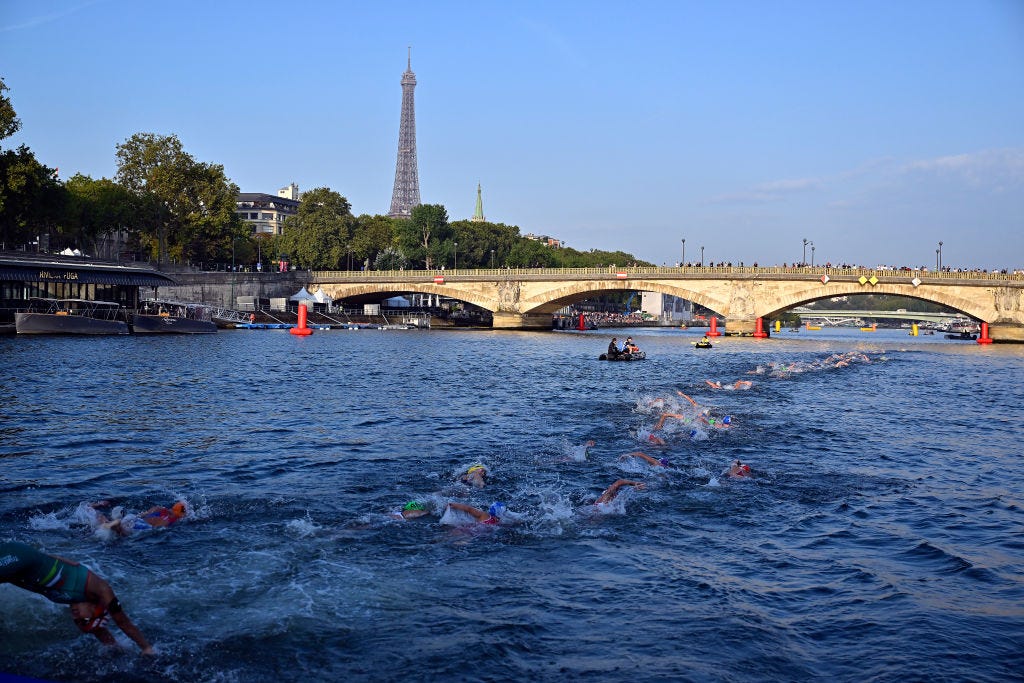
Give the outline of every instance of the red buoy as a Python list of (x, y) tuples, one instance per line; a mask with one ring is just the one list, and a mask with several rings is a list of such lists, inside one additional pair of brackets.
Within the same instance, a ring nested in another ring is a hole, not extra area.
[(982, 344), (989, 344), (993, 343), (993, 339), (989, 335), (989, 327), (987, 322), (982, 322), (981, 327), (980, 334), (977, 340), (977, 343)]
[(586, 331), (585, 317), (583, 313), (580, 313), (579, 316), (577, 329), (580, 331)]
[(756, 329), (753, 335), (756, 338), (768, 338), (768, 333), (764, 331), (763, 322), (763, 318), (759, 316), (756, 320)]
[(298, 306), (298, 321), (297, 326), (289, 330), (291, 334), (298, 336), (308, 336), (312, 334), (313, 330), (307, 327), (307, 317), (308, 313), (306, 304), (300, 303)]
[(713, 337), (721, 336), (721, 334), (717, 328), (717, 316), (712, 315), (710, 319), (710, 329), (706, 336)]

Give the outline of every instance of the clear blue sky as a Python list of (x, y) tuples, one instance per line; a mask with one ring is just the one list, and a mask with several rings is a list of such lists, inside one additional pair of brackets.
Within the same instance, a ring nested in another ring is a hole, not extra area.
[(724, 261), (769, 264), (800, 260), (804, 238), (814, 241), (816, 262), (934, 266), (940, 239), (945, 266), (1024, 268), (1024, 3), (1020, 0), (691, 1), (639, 2), (349, 2), (0, 0), (0, 71), (24, 128), (12, 141), (26, 144), (64, 179), (78, 172), (97, 178), (116, 174), (115, 146), (137, 132), (176, 134), (197, 160), (220, 164), (242, 191), (271, 193), (293, 181), (303, 189), (327, 186), (348, 197), (355, 213), (387, 213), (392, 192), (407, 45), (416, 77), (417, 144), (422, 201), (446, 205), (452, 220), (472, 216), (479, 181), (487, 219), (563, 239), (575, 249), (622, 249), (657, 264), (679, 262), (684, 238), (687, 260)]

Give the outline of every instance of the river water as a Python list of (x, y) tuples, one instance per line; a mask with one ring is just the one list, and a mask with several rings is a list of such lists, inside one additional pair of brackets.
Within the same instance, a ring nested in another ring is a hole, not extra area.
[[(112, 583), (124, 607), (159, 651), (145, 659), (118, 631), (128, 653), (108, 652), (76, 630), (63, 607), (9, 585), (0, 585), (0, 671), (56, 681), (504, 681), (1019, 680), (1024, 669), (1024, 400), (1024, 346), (983, 346), (890, 330), (784, 331), (768, 340), (722, 338), (711, 350), (695, 350), (696, 331), (634, 329), (648, 360), (630, 363), (597, 361), (614, 331), (547, 333), (472, 331), (327, 331), (303, 339), (278, 331), (222, 332), (213, 337), (0, 338), (0, 539), (15, 539), (85, 563)], [(134, 512), (183, 498), (191, 505), (187, 519), (172, 527), (112, 540), (93, 529), (85, 503), (105, 498)], [(498, 527), (477, 524), (443, 507), (450, 500), (485, 508), (500, 500), (509, 510)], [(619, 477), (644, 482), (605, 505), (592, 504), (600, 492)], [(490, 471), (489, 485), (479, 491), (457, 482), (458, 475), (478, 462)], [(407, 522), (387, 514), (413, 498), (435, 514)], [(721, 474), (734, 458), (751, 464), (752, 478), (736, 481)], [(666, 469), (619, 456), (638, 450), (672, 462)], [(651, 432), (664, 411), (680, 415)]]

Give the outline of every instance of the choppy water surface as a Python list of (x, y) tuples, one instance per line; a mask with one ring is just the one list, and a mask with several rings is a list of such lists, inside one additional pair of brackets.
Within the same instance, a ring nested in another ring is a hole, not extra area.
[[(75, 629), (64, 608), (8, 585), (0, 585), (0, 671), (61, 681), (551, 680), (948, 680), (1005, 681), (1024, 672), (1023, 348), (910, 337), (899, 331), (783, 333), (770, 340), (724, 339), (708, 352), (692, 348), (693, 332), (633, 330), (649, 360), (635, 363), (598, 362), (611, 333), (320, 332), (301, 340), (280, 332), (231, 332), (211, 338), (0, 338), (0, 535), (84, 562), (112, 582), (126, 610), (160, 651), (155, 659), (105, 652)], [(81, 504), (107, 497), (133, 511), (182, 497), (194, 511), (178, 526), (111, 542), (93, 531)], [(401, 523), (386, 514), (411, 498), (426, 501), (437, 514), (452, 499), (482, 507), (502, 500), (510, 512), (499, 528), (466, 523), (453, 513)], [(594, 507), (595, 496), (618, 477), (642, 481), (646, 490), (628, 490), (608, 506)], [(478, 461), (491, 470), (491, 483), (480, 492), (457, 483), (457, 475)], [(721, 472), (737, 457), (754, 467), (752, 481), (730, 481)], [(674, 463), (668, 470), (618, 458), (639, 449)], [(656, 447), (647, 438), (662, 412), (676, 412), (657, 433), (667, 445)], [(727, 429), (703, 423), (686, 397), (690, 397)]]

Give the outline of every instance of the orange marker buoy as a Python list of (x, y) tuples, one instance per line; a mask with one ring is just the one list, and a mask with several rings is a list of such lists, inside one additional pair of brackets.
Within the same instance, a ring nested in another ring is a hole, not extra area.
[(712, 337), (716, 337), (721, 335), (717, 328), (717, 317), (712, 314), (710, 321), (710, 329), (706, 336)]
[(291, 334), (298, 336), (308, 336), (312, 334), (313, 330), (307, 327), (307, 317), (308, 313), (306, 304), (300, 303), (298, 306), (298, 321), (297, 326), (289, 330)]
[(585, 331), (586, 329), (585, 315), (580, 312), (578, 320), (578, 325), (577, 329), (580, 331)]
[(989, 335), (989, 327), (987, 322), (982, 322), (981, 327), (980, 334), (977, 340), (977, 343), (982, 344), (989, 344), (993, 343), (993, 339)]

